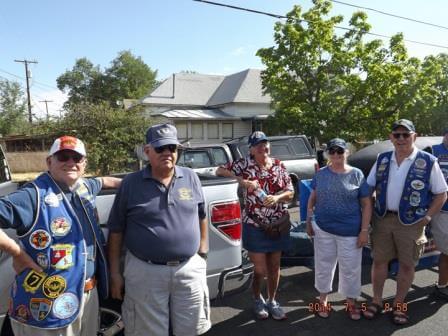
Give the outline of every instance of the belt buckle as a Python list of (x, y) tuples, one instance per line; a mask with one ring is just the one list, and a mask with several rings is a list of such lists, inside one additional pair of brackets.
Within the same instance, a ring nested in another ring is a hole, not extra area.
[(174, 261), (169, 261), (165, 264), (168, 266), (178, 266), (180, 263), (180, 261), (176, 260)]

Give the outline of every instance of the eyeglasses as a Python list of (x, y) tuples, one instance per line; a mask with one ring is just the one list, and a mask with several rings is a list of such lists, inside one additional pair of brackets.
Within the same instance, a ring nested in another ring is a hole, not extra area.
[(341, 148), (337, 147), (339, 148), (330, 148), (328, 152), (329, 152), (330, 156), (331, 155), (337, 154), (336, 153), (340, 155), (345, 153), (345, 150)]
[(157, 147), (154, 148), (155, 152), (159, 154), (163, 153), (167, 148), (171, 153), (175, 153), (177, 150), (177, 145), (173, 144), (169, 144), (171, 145), (168, 145)]
[(54, 155), (59, 162), (66, 162), (70, 160), (71, 158), (75, 163), (79, 163), (84, 160), (84, 156), (78, 153), (74, 152), (67, 152), (61, 151), (54, 154)]
[(392, 133), (392, 134), (395, 139), (399, 139), (400, 137), (404, 137), (402, 138), (406, 139), (410, 137), (412, 133), (407, 132), (405, 133)]

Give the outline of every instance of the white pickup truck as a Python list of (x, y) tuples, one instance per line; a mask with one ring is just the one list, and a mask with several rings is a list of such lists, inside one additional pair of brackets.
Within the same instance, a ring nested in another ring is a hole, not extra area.
[[(253, 266), (243, 255), (241, 244), (241, 233), (242, 227), (240, 206), (237, 194), (238, 183), (234, 179), (206, 176), (200, 176), (206, 202), (207, 215), (209, 223), (209, 247), (207, 277), (211, 300), (231, 292), (243, 289), (249, 284)], [(11, 335), (7, 322), (3, 327), (8, 307), (9, 289), (14, 277), (11, 258), (6, 254), (0, 252), (0, 336)], [(105, 190), (97, 196), (97, 205), (99, 216), (99, 222), (107, 236), (106, 222), (115, 196), (115, 190)], [(12, 182), (9, 168), (3, 152), (0, 146), (0, 197), (14, 191), (19, 187), (19, 183)], [(120, 330), (115, 323), (117, 321), (109, 316), (105, 316), (104, 329), (100, 334), (105, 335), (114, 335)], [(101, 306), (111, 313), (110, 309), (119, 310), (116, 302), (105, 301)], [(12, 238), (16, 238), (15, 230), (5, 230)]]

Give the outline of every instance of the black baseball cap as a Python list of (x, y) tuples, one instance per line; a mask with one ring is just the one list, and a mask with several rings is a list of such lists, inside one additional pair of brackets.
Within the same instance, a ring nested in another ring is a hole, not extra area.
[(412, 121), (411, 121), (407, 119), (399, 119), (392, 124), (392, 131), (393, 131), (399, 127), (403, 127), (407, 129), (407, 130), (411, 132), (415, 132), (415, 127)]

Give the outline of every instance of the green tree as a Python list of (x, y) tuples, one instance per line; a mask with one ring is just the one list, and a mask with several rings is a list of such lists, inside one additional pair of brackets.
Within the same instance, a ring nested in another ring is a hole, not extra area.
[(46, 123), (41, 125), (41, 130), (48, 134), (53, 134), (59, 136), (64, 134), (77, 136), (86, 143), (88, 154), (88, 170), (97, 174), (104, 175), (132, 170), (137, 162), (135, 151), (136, 146), (144, 143), (144, 135), (151, 122), (144, 118), (141, 111), (138, 109), (125, 110), (120, 108), (113, 108), (107, 103), (101, 103), (96, 105), (88, 104), (76, 107), (74, 110), (68, 112), (60, 122)]
[(15, 133), (23, 133), (24, 130), (28, 129), (26, 104), (26, 99), (23, 91), (19, 83), (7, 80), (0, 80), (0, 135), (7, 135)]
[(117, 102), (126, 99), (137, 99), (141, 98), (155, 87), (157, 71), (153, 71), (149, 66), (145, 64), (141, 58), (135, 56), (129, 51), (123, 51), (111, 62), (111, 66), (102, 71), (99, 66), (95, 66), (86, 58), (82, 58), (77, 60), (72, 70), (67, 71), (57, 78), (57, 86), (61, 90), (68, 93), (68, 99), (64, 107), (73, 109), (81, 104), (97, 104), (103, 102), (108, 102), (111, 106), (115, 107)]
[(275, 46), (258, 50), (257, 54), (267, 67), (262, 73), (263, 90), (271, 95), (275, 114), (273, 131), (303, 133), (325, 140), (337, 136), (343, 137), (348, 140), (361, 139), (371, 139), (385, 136), (389, 124), (408, 109), (418, 91), (417, 82), (420, 63), (416, 58), (408, 58), (401, 33), (392, 37), (388, 47), (384, 47), (379, 39), (364, 42), (364, 37), (370, 29), (366, 14), (362, 12), (355, 12), (349, 22), (349, 28), (345, 33), (336, 34), (335, 29), (343, 20), (342, 16), (327, 17), (331, 8), (330, 0), (313, 0), (314, 7), (302, 14), (301, 6), (296, 6), (287, 15), (286, 21), (276, 23), (274, 29)]

